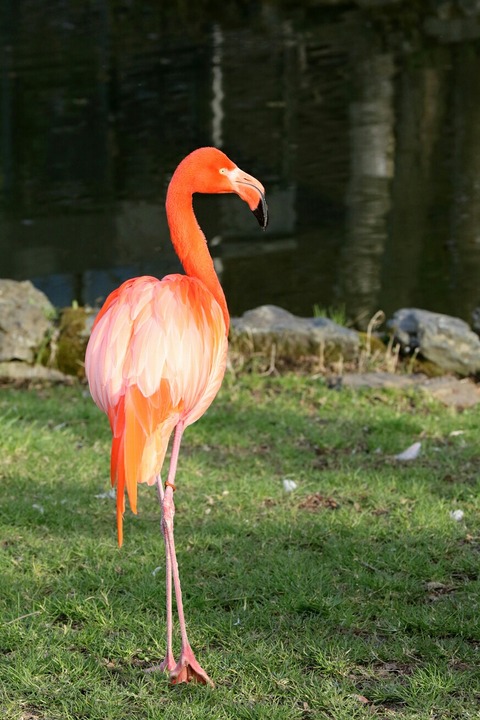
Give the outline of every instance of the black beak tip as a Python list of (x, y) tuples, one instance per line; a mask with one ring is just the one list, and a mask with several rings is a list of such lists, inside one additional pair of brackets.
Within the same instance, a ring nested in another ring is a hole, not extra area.
[(268, 224), (268, 209), (266, 201), (262, 197), (257, 207), (252, 211), (262, 229), (265, 230)]

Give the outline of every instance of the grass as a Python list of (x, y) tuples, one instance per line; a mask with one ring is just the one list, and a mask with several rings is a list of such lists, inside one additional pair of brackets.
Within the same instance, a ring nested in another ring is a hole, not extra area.
[[(186, 432), (178, 477), (176, 535), (190, 637), (199, 660), (216, 683), (216, 690), (197, 685), (169, 686), (166, 675), (143, 671), (163, 658), (165, 625), (163, 568), (163, 551), (154, 489), (141, 486), (138, 517), (126, 512), (124, 548), (116, 548), (114, 500), (101, 496), (108, 490), (109, 434), (107, 423), (81, 387), (24, 390), (3, 389), (0, 394), (0, 715), (7, 720), (185, 720), (190, 718), (294, 720), (363, 718), (462, 719), (479, 718), (480, 607), (479, 408), (457, 413), (415, 392), (328, 390), (322, 380), (300, 377), (229, 376), (209, 413)], [(420, 439), (423, 453), (411, 463), (399, 463), (393, 456)], [(282, 482), (287, 478), (298, 484), (295, 492), (285, 493)], [(461, 523), (449, 517), (454, 509), (464, 510)]]
[(347, 327), (349, 323), (345, 305), (326, 307), (321, 306), (318, 304), (314, 304), (313, 309), (313, 317), (318, 318), (325, 318), (331, 320), (341, 326)]

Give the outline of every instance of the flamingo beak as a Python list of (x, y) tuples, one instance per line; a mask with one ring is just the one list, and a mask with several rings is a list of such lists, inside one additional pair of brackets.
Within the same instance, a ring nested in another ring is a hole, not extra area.
[(231, 182), (233, 192), (237, 193), (249, 206), (262, 229), (265, 230), (268, 223), (268, 208), (265, 197), (265, 190), (263, 186), (257, 179), (236, 167), (234, 169), (226, 172)]
[(268, 224), (268, 208), (265, 197), (264, 193), (260, 193), (260, 200), (256, 208), (252, 211), (262, 229), (265, 230)]

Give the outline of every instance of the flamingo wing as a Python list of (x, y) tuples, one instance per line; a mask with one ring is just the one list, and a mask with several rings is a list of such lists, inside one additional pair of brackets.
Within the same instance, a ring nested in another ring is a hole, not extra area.
[(125, 487), (131, 509), (136, 512), (137, 482), (153, 483), (161, 470), (172, 430), (180, 420), (186, 425), (193, 423), (205, 412), (217, 393), (224, 375), (227, 350), (226, 326), (221, 308), (201, 281), (184, 275), (168, 275), (161, 281), (150, 276), (126, 281), (108, 297), (94, 324), (87, 349), (85, 366), (92, 396), (97, 405), (108, 415), (112, 431), (111, 470), (112, 484), (117, 484), (117, 520), (119, 543), (122, 543), (122, 520), (125, 507)]

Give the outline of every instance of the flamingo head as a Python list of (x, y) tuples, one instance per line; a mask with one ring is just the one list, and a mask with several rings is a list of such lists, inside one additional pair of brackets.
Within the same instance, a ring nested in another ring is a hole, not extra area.
[(262, 184), (254, 177), (243, 171), (230, 160), (224, 152), (212, 147), (205, 147), (196, 150), (189, 155), (178, 166), (189, 173), (192, 193), (235, 193), (247, 203), (262, 228), (266, 229), (268, 222), (268, 209), (265, 197), (265, 190)]

